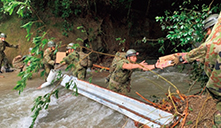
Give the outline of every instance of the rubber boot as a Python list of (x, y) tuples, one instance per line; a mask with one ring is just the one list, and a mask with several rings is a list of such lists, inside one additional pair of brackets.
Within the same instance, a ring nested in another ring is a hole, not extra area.
[(108, 75), (105, 79), (105, 83), (109, 83), (110, 79), (110, 75)]
[(5, 72), (13, 72), (14, 70), (9, 69), (11, 68), (7, 68), (6, 67)]
[(106, 77), (105, 79), (105, 83), (108, 83), (110, 79), (111, 78)]

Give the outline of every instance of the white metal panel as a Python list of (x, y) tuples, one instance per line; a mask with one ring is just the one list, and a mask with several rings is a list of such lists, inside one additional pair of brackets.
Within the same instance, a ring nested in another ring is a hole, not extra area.
[(173, 121), (173, 115), (170, 113), (156, 108), (152, 106), (132, 98), (126, 96), (101, 87), (87, 82), (85, 81), (79, 80), (75, 77), (66, 75), (64, 75), (61, 84), (63, 87), (68, 82), (72, 80), (73, 82), (70, 88), (72, 90), (74, 86), (74, 82), (77, 86), (79, 94), (81, 94), (89, 98), (109, 107), (125, 115), (134, 120), (147, 125), (151, 127), (160, 127), (160, 125), (165, 125)]

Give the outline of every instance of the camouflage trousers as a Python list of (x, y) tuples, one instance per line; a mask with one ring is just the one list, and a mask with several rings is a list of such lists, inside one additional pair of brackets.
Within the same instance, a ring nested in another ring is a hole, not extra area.
[(4, 52), (0, 52), (0, 70), (2, 66), (3, 63), (4, 65), (5, 70), (6, 69), (10, 68), (8, 60), (6, 57), (5, 53)]
[(216, 61), (213, 69), (210, 76), (209, 75), (209, 79), (206, 85), (208, 91), (211, 95), (213, 98), (217, 100), (217, 110), (221, 111), (221, 68), (220, 70), (221, 66), (220, 68), (221, 62), (221, 52), (220, 50), (219, 54), (216, 55)]
[(86, 77), (86, 68), (83, 68), (79, 69), (75, 69), (72, 73), (72, 75), (78, 78), (79, 79), (80, 79), (84, 80)]
[(54, 69), (54, 66), (53, 65), (45, 64), (44, 63), (45, 74), (46, 80), (49, 74), (51, 69)]
[(120, 93), (125, 95), (130, 92), (131, 88), (129, 82), (124, 84), (121, 84), (117, 82), (112, 79), (110, 79), (109, 83), (107, 88), (115, 92)]

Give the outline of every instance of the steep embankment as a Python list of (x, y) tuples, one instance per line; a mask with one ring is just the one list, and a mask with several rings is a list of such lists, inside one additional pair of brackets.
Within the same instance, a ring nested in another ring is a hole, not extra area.
[[(142, 43), (141, 41), (143, 37), (152, 38), (157, 38), (163, 35), (158, 24), (153, 20), (143, 17), (144, 18), (137, 17), (130, 19), (130, 21), (126, 18), (116, 19), (115, 16), (109, 15), (104, 15), (95, 17), (90, 14), (86, 14), (82, 16), (70, 18), (67, 22), (72, 25), (70, 28), (69, 33), (63, 29), (69, 29), (66, 25), (66, 27), (63, 26), (65, 20), (58, 17), (56, 17), (48, 12), (43, 12), (45, 13), (40, 13), (43, 23), (43, 27), (47, 33), (45, 37), (49, 39), (54, 38), (57, 44), (62, 43), (58, 50), (60, 51), (64, 51), (67, 44), (71, 42), (78, 43), (83, 46), (86, 46), (86, 43), (91, 48), (96, 51), (106, 53), (113, 55), (118, 51), (124, 51), (130, 48), (133, 48), (140, 52), (138, 59), (141, 60), (153, 58), (158, 56), (158, 49), (156, 45), (155, 46), (151, 45), (158, 42), (152, 42)], [(0, 22), (0, 32), (6, 33), (8, 37), (6, 41), (12, 44), (19, 44), (19, 49), (7, 48), (5, 52), (10, 62), (11, 62), (13, 58), (19, 54), (22, 55), (27, 55), (29, 47), (33, 47), (32, 39), (29, 41), (25, 38), (27, 34), (25, 29), (20, 26), (24, 25), (27, 21), (20, 20), (17, 16), (6, 16), (5, 20)], [(97, 64), (106, 63), (111, 63), (112, 57), (95, 53), (93, 52), (91, 56), (94, 63), (99, 63)], [(39, 28), (37, 29), (35, 25), (33, 25), (31, 32), (35, 33)], [(84, 33), (76, 27), (82, 26), (85, 31)], [(131, 11), (131, 14), (136, 14), (139, 12)], [(81, 39), (82, 41), (76, 40)], [(63, 35), (67, 34), (67, 36)]]
[(17, 18), (15, 17), (17, 16), (10, 16), (12, 17), (8, 17), (2, 22), (0, 22), (0, 32), (2, 32), (6, 34), (7, 36), (6, 41), (10, 44), (18, 44), (19, 46), (19, 48), (18, 49), (10, 48), (6, 48), (5, 52), (10, 62), (11, 62), (13, 58), (19, 54), (21, 54), (23, 55), (28, 53), (28, 48), (32, 46), (32, 44), (30, 43), (25, 39), (26, 33), (25, 29), (22, 29), (21, 26), (21, 20)]
[[(13, 16), (7, 16), (4, 21), (0, 22), (0, 32), (2, 32), (6, 34), (7, 36), (6, 41), (10, 44), (20, 45), (18, 49), (10, 48), (7, 47), (5, 51), (6, 54), (9, 61), (9, 62), (13, 61), (11, 60), (18, 55), (27, 55), (30, 47), (34, 47), (34, 45), (32, 41), (32, 37), (30, 41), (28, 41), (26, 37), (27, 33), (25, 29), (21, 27), (21, 26), (25, 24), (24, 21), (23, 21), (15, 15)], [(68, 37), (63, 36), (62, 33), (61, 28), (60, 28), (55, 25), (55, 24), (60, 21), (56, 19), (49, 19), (52, 21), (58, 21), (56, 22), (51, 22), (53, 23), (45, 26), (47, 26), (47, 30), (49, 30), (47, 35), (45, 38), (51, 39), (49, 38), (55, 38), (55, 40), (58, 45), (61, 41), (62, 43), (61, 48), (59, 48), (59, 50), (64, 51), (67, 43), (74, 42), (76, 38), (76, 36), (74, 36), (74, 33), (70, 33)], [(33, 28), (36, 26), (33, 26), (32, 32), (33, 32), (37, 31)]]

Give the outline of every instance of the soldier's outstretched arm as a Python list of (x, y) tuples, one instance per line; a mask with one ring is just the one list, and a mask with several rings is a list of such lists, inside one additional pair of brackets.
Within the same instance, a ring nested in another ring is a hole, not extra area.
[(138, 68), (143, 69), (141, 65), (137, 64), (129, 63), (124, 63), (122, 66), (123, 69), (130, 69), (128, 70), (133, 69), (134, 69)]
[(6, 45), (6, 47), (9, 47), (18, 48), (18, 45), (14, 45), (10, 44), (6, 41), (4, 41)]

